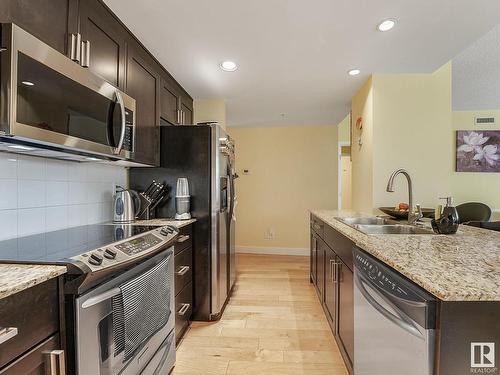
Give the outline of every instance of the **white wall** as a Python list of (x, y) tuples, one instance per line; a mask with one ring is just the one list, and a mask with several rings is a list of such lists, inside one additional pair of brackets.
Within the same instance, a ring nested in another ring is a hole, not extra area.
[(126, 169), (122, 167), (91, 163), (81, 163), (62, 161), (5, 153), (0, 153), (0, 240), (65, 228), (108, 221), (112, 219), (112, 200), (114, 184), (127, 186), (127, 174)]

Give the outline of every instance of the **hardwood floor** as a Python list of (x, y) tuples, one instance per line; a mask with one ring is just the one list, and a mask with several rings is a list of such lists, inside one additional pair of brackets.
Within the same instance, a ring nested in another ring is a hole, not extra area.
[(231, 300), (226, 308), (221, 321), (213, 323), (194, 322), (178, 348), (176, 366), (172, 375), (206, 375), (211, 374), (244, 375), (347, 375), (346, 369), (319, 302), (314, 288), (309, 281), (309, 257), (239, 254), (237, 260), (238, 276)]

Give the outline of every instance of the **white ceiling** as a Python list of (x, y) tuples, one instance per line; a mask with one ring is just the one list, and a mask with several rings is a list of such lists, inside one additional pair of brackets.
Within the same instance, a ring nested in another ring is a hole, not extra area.
[[(252, 1), (230, 0), (104, 0), (110, 7), (194, 98), (226, 98), (228, 126), (254, 126), (336, 124), (348, 113), (350, 99), (370, 73), (403, 73), (432, 72), (500, 22), (500, 0), (256, 0)], [(377, 22), (390, 17), (398, 18), (396, 29), (386, 33), (376, 31)], [(221, 72), (218, 64), (225, 59), (237, 61), (241, 67), (236, 73)], [(362, 69), (362, 74), (356, 77), (347, 76), (347, 71), (355, 67)]]
[(485, 110), (500, 109), (500, 26), (493, 29), (459, 54), (452, 60), (453, 110)]

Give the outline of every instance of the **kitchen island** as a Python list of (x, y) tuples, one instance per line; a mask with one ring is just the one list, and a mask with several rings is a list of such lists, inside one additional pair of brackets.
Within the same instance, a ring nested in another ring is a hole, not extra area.
[[(431, 340), (432, 355), (435, 359), (435, 374), (444, 375), (473, 373), (484, 368), (472, 366), (476, 357), (471, 356), (477, 343), (494, 343), (500, 341), (500, 233), (465, 226), (461, 226), (455, 235), (416, 234), (366, 234), (343, 222), (344, 218), (367, 218), (373, 216), (354, 213), (350, 211), (326, 210), (311, 211), (311, 281), (315, 286), (319, 298), (348, 368), (352, 374), (356, 356), (354, 348), (355, 327), (360, 328), (359, 315), (355, 314), (356, 282), (355, 265), (356, 261), (353, 257), (353, 249), (358, 248), (420, 287), (435, 298), (436, 320)], [(496, 367), (483, 367), (488, 370)]]

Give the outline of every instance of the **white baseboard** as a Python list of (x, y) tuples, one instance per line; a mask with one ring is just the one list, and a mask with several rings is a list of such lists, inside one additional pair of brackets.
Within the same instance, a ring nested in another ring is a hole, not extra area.
[(306, 248), (292, 248), (270, 247), (254, 247), (240, 246), (236, 246), (236, 252), (239, 253), (258, 254), (281, 255), (306, 256), (310, 256), (310, 250)]

